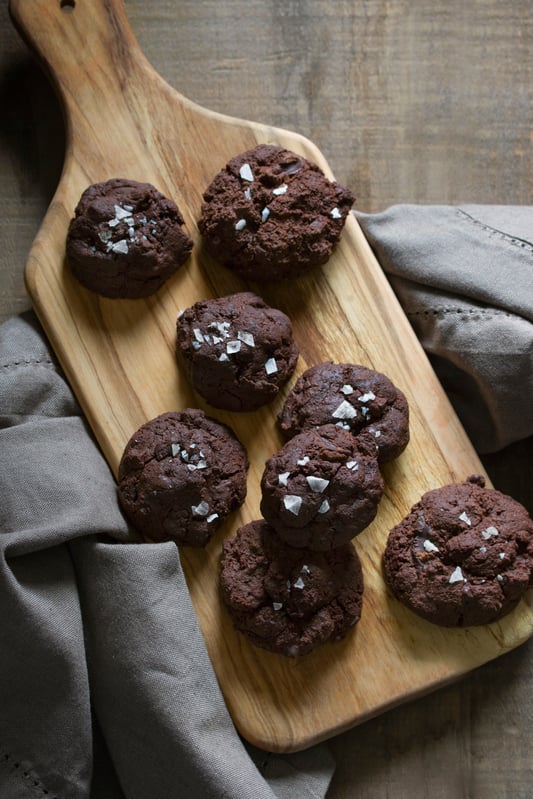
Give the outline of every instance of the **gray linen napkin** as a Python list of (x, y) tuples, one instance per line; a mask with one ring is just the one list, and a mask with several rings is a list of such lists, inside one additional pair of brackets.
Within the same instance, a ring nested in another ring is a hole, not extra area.
[(360, 224), (434, 367), (476, 449), (481, 453), (493, 452), (533, 434), (533, 206), (440, 206), (396, 205), (378, 214), (356, 213)]
[(207, 655), (182, 573), (177, 548), (171, 543), (148, 546), (138, 541), (118, 509), (114, 481), (46, 344), (31, 312), (0, 326), (0, 589), (0, 798), (13, 799), (32, 797), (66, 799), (168, 799), (173, 796), (239, 799), (320, 799), (326, 793), (334, 767), (326, 745), (293, 755), (275, 756), (244, 744), (232, 726)]

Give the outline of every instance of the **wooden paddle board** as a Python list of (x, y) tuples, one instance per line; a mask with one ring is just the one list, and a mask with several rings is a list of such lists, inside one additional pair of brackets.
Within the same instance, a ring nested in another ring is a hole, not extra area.
[[(383, 273), (353, 216), (348, 220), (340, 244), (326, 266), (289, 284), (258, 288), (244, 283), (203, 256), (197, 229), (202, 192), (229, 158), (264, 141), (285, 146), (318, 163), (329, 177), (334, 177), (323, 156), (309, 140), (295, 133), (218, 114), (195, 105), (163, 81), (145, 59), (136, 42), (120, 0), (10, 0), (11, 18), (58, 88), (67, 126), (65, 163), (59, 186), (30, 252), (26, 270), (27, 287), (40, 320), (115, 475), (126, 440), (143, 423), (162, 412), (196, 406), (231, 426), (247, 449), (250, 459), (247, 501), (205, 550), (182, 549), (181, 557), (191, 596), (216, 674), (235, 725), (244, 737), (263, 749), (285, 752), (304, 748), (392, 707), (455, 679), (525, 641), (533, 631), (532, 593), (502, 622), (485, 627), (460, 630), (441, 629), (418, 619), (387, 595), (379, 565), (387, 534), (426, 490), (484, 471)], [(386, 490), (375, 522), (354, 541), (364, 567), (365, 589), (362, 620), (343, 642), (324, 646), (301, 659), (289, 659), (259, 650), (234, 631), (217, 593), (221, 541), (244, 523), (260, 517), (260, 480), (265, 461), (282, 443), (275, 420), (286, 392), (270, 406), (254, 413), (229, 414), (207, 407), (192, 391), (174, 358), (177, 313), (197, 300), (245, 289), (255, 290), (291, 317), (300, 356), (295, 378), (308, 367), (328, 359), (360, 363), (386, 373), (406, 394), (411, 408), (411, 443), (398, 460), (384, 467)], [(107, 300), (90, 293), (75, 282), (65, 266), (65, 235), (76, 203), (87, 185), (115, 176), (150, 182), (178, 203), (195, 244), (191, 260), (154, 296), (144, 301)]]

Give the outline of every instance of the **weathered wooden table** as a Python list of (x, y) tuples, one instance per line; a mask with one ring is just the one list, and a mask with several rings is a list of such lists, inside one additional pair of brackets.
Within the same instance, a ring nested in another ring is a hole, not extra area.
[[(338, 180), (352, 188), (362, 211), (377, 211), (397, 202), (442, 203), (468, 202), (530, 204), (533, 186), (533, 20), (530, 1), (520, 0), (505, 5), (494, 0), (436, 3), (426, 0), (365, 0), (361, 2), (304, 0), (198, 2), (191, 0), (126, 1), (127, 12), (142, 49), (157, 71), (184, 95), (210, 109), (298, 131), (314, 141), (326, 157)], [(377, 797), (529, 799), (533, 794), (533, 762), (529, 744), (533, 709), (533, 641), (479, 669), (464, 680), (379, 717), (332, 740), (338, 766), (329, 797)], [(30, 245), (56, 186), (61, 168), (64, 141), (61, 116), (52, 89), (11, 27), (4, 2), (0, 10), (0, 320), (30, 306), (23, 285), (23, 268)], [(533, 446), (530, 441), (484, 460), (496, 486), (531, 504)]]

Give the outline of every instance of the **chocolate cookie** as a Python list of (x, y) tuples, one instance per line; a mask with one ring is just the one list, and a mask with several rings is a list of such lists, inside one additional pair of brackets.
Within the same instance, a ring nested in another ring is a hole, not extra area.
[(291, 323), (288, 317), (280, 311), (269, 307), (261, 298), (250, 292), (242, 292), (231, 296), (199, 301), (182, 313), (177, 322), (178, 348), (182, 355), (190, 381), (206, 401), (217, 408), (233, 411), (250, 411), (272, 401), (292, 374), (298, 357), (298, 350), (293, 339)]
[(73, 274), (83, 286), (96, 293), (111, 298), (142, 298), (155, 293), (163, 284), (189, 257), (193, 242), (182, 229), (184, 221), (176, 204), (164, 196), (151, 184), (117, 178), (89, 186), (82, 194), (68, 229), (66, 244), (67, 261)]
[(126, 445), (119, 467), (119, 482), (118, 489), (120, 504), (131, 523), (146, 537), (153, 540), (175, 540), (178, 544), (199, 547), (204, 546), (223, 523), (230, 512), (242, 504), (246, 495), (246, 478), (248, 463), (246, 452), (230, 428), (206, 416), (201, 410), (187, 409), (179, 413), (171, 412), (160, 415), (141, 426)]
[(331, 549), (347, 542), (370, 524), (375, 517), (384, 487), (376, 455), (376, 449), (373, 437), (362, 435), (359, 439), (332, 424), (299, 433), (290, 440), (267, 461), (261, 480), (261, 513), (283, 540), (291, 546), (322, 550)]
[(356, 435), (366, 431), (375, 437), (380, 464), (394, 459), (405, 449), (409, 440), (409, 408), (405, 396), (386, 375), (363, 366), (354, 364), (326, 362), (310, 368), (299, 377), (289, 395), (278, 418), (282, 432), (288, 438), (304, 430), (326, 424), (333, 423)]
[(417, 614), (430, 622), (448, 627), (463, 627), (494, 622), (512, 610), (533, 581), (533, 524), (524, 507), (512, 498), (493, 489), (485, 489), (483, 477), (471, 476), (466, 482), (449, 485), (427, 492), (404, 519), (390, 531), (382, 562), (386, 580), (394, 596)]
[(220, 577), (221, 594), (231, 616), (235, 628), (247, 636), (254, 645), (291, 657), (307, 654), (323, 642), (341, 640), (360, 619), (362, 606), (363, 576), (359, 559), (353, 545), (349, 543), (328, 552), (318, 552), (305, 549), (295, 549), (284, 544), (265, 521), (253, 521), (240, 529), (233, 537), (224, 541)]
[(303, 157), (281, 147), (262, 144), (233, 158), (216, 176), (203, 195), (204, 200), (198, 225), (207, 250), (213, 258), (245, 279), (263, 282), (296, 277), (327, 261), (339, 239), (354, 198), (349, 190), (327, 179), (319, 167)]

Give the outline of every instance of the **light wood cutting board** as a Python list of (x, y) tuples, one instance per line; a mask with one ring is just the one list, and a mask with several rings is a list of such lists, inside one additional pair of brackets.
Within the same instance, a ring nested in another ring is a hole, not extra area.
[[(203, 190), (228, 159), (259, 142), (277, 143), (316, 161), (331, 178), (331, 169), (311, 141), (291, 132), (224, 116), (199, 107), (168, 86), (145, 60), (129, 27), (121, 0), (10, 0), (13, 22), (43, 63), (59, 91), (67, 126), (67, 146), (64, 169), (59, 186), (30, 252), (26, 270), (26, 285), (44, 328), (115, 475), (126, 440), (142, 423), (160, 413), (193, 405), (231, 425), (248, 450), (251, 463), (246, 503), (206, 550), (181, 549), (181, 559), (206, 644), (230, 713), (243, 737), (265, 749), (282, 752), (301, 749), (459, 677), (525, 641), (533, 632), (532, 592), (500, 623), (481, 628), (447, 631), (418, 619), (386, 594), (379, 564), (388, 530), (404, 516), (424, 491), (484, 471), (354, 217), (348, 220), (340, 245), (326, 267), (286, 286), (247, 286), (202, 255), (196, 224)], [(282, 444), (275, 422), (283, 397), (266, 409), (242, 415), (219, 412), (205, 405), (190, 388), (174, 361), (175, 325), (178, 311), (204, 297), (227, 294), (248, 287), (290, 315), (301, 354), (296, 374), (326, 359), (361, 363), (384, 372), (408, 395), (411, 411), (411, 442), (400, 458), (383, 469), (387, 488), (375, 522), (354, 541), (364, 568), (365, 590), (362, 620), (343, 642), (324, 646), (302, 659), (288, 659), (259, 650), (234, 631), (218, 598), (218, 568), (222, 537), (232, 535), (239, 525), (259, 517), (259, 484), (265, 460)], [(153, 298), (135, 301), (110, 301), (85, 291), (70, 276), (64, 264), (65, 231), (81, 192), (91, 183), (113, 177), (125, 177), (150, 182), (178, 202), (196, 246), (190, 262)]]

